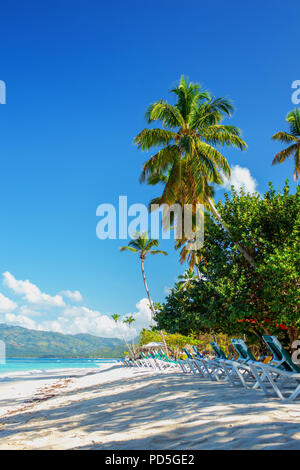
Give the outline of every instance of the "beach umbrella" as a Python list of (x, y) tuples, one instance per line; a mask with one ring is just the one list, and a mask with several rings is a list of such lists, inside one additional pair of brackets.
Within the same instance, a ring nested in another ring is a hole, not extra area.
[(153, 348), (164, 347), (164, 344), (159, 342), (151, 342), (147, 344), (142, 346), (143, 349), (148, 349)]

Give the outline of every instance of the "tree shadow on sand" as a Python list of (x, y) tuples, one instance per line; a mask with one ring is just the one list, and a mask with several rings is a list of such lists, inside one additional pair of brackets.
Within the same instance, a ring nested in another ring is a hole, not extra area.
[[(58, 431), (63, 448), (64, 436), (69, 439), (71, 449), (148, 449), (152, 450), (167, 449), (244, 449), (254, 448), (283, 449), (300, 449), (300, 428), (299, 424), (300, 408), (298, 403), (286, 404), (275, 398), (263, 396), (261, 392), (230, 387), (226, 384), (207, 381), (194, 376), (173, 373), (157, 374), (141, 374), (137, 371), (133, 376), (113, 380), (106, 383), (69, 391), (63, 391), (57, 399), (70, 400), (62, 406), (53, 398), (43, 403), (42, 409), (16, 413), (0, 420), (0, 440), (10, 440), (10, 448), (14, 447), (14, 442), (22, 442), (26, 449), (26, 435), (30, 438), (31, 443), (27, 448), (35, 448), (34, 439), (43, 436), (47, 441), (47, 436)], [(48, 446), (45, 440), (40, 448), (60, 448)], [(77, 440), (72, 445), (72, 436), (76, 436)], [(82, 445), (78, 446), (78, 436), (82, 441)]]

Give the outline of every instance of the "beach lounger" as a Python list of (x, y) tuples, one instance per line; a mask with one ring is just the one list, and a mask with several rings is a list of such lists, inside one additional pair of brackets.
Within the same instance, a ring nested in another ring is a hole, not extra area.
[(249, 368), (256, 380), (253, 388), (260, 388), (265, 394), (269, 393), (270, 389), (282, 400), (288, 398), (285, 395), (285, 390), (288, 386), (293, 388), (288, 397), (290, 400), (294, 400), (300, 393), (300, 369), (292, 360), (288, 353), (277, 338), (274, 336), (263, 335), (263, 338), (273, 357), (270, 363), (266, 364), (256, 360), (247, 346), (242, 340), (232, 340), (232, 343), (239, 355), (239, 360), (249, 367)]
[(290, 356), (278, 339), (275, 336), (263, 335), (262, 338), (272, 354), (272, 360), (267, 364), (292, 372), (300, 373), (300, 367), (295, 364)]
[[(184, 361), (184, 362), (188, 365), (189, 371), (195, 375), (199, 373), (199, 372), (193, 360), (193, 357), (189, 351), (185, 348), (183, 348), (183, 350), (187, 357)], [(183, 362), (182, 359), (181, 362)]]
[[(269, 349), (272, 353), (273, 357), (272, 361), (268, 364), (257, 362), (248, 364), (255, 369), (260, 381), (259, 385), (267, 395), (268, 392), (267, 386), (268, 384), (271, 388), (280, 399), (285, 400), (283, 399), (295, 400), (300, 393), (300, 367), (294, 363), (288, 353), (278, 339), (274, 336), (263, 335), (264, 340)], [(288, 395), (285, 394), (288, 388)]]
[[(247, 362), (250, 358), (254, 358), (251, 352), (245, 343), (241, 340), (232, 340), (239, 349), (237, 352), (239, 354), (237, 359), (227, 357), (224, 351), (219, 346), (216, 341), (211, 342), (210, 344), (215, 354), (214, 362), (224, 369), (225, 376), (225, 380), (228, 380), (231, 385), (241, 385), (248, 389), (249, 385), (253, 386), (253, 383), (257, 383), (258, 379), (254, 375), (250, 368), (248, 367)], [(243, 351), (239, 350), (243, 346)]]
[(193, 349), (195, 354), (192, 359), (200, 374), (207, 378), (218, 381), (222, 379), (222, 375), (224, 374), (224, 371), (220, 364), (213, 360), (201, 354), (197, 347), (193, 345)]
[(180, 369), (180, 365), (178, 361), (173, 359), (170, 359), (162, 349), (161, 348), (158, 352), (158, 353), (163, 361), (165, 361), (169, 368), (174, 369)]
[(256, 360), (251, 351), (245, 342), (241, 339), (232, 339), (231, 342), (238, 355), (238, 357), (237, 361), (241, 363), (246, 363), (249, 361), (256, 361)]

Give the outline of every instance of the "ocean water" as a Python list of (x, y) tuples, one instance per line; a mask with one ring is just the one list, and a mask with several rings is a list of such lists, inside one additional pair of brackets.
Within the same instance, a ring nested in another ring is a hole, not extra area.
[(81, 368), (99, 368), (104, 365), (107, 365), (119, 362), (121, 359), (99, 359), (81, 358), (77, 359), (69, 358), (71, 359), (59, 358), (32, 358), (8, 358), (4, 364), (0, 364), (0, 376), (4, 374), (18, 372), (40, 371), (60, 369)]

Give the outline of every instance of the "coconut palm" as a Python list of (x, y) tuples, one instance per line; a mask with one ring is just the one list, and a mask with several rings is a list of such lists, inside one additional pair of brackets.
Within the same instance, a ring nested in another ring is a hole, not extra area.
[(159, 241), (150, 239), (147, 232), (136, 232), (133, 236), (135, 237), (130, 241), (128, 246), (124, 246), (120, 248), (120, 251), (130, 251), (139, 255), (141, 262), (141, 267), (143, 279), (147, 295), (149, 300), (150, 308), (152, 313), (151, 318), (151, 323), (155, 312), (146, 280), (144, 267), (144, 263), (147, 255), (153, 255), (162, 254), (166, 256), (167, 254), (165, 251), (152, 249), (159, 246)]
[(272, 139), (286, 144), (288, 143), (292, 144), (281, 151), (276, 154), (273, 160), (272, 164), (282, 163), (289, 158), (293, 156), (295, 166), (293, 175), (296, 182), (299, 178), (300, 170), (300, 109), (295, 108), (295, 109), (289, 112), (286, 118), (286, 122), (288, 122), (289, 126), (289, 132), (281, 131), (278, 132), (272, 136)]
[(128, 324), (129, 326), (130, 328), (132, 324), (133, 323), (135, 322), (135, 318), (131, 315), (130, 315), (124, 319), (123, 322), (124, 324)]
[(130, 351), (130, 347), (125, 338), (125, 337), (122, 332), (119, 324), (120, 316), (120, 314), (112, 314), (111, 317), (115, 322), (118, 328), (120, 335), (122, 338), (129, 351)]
[(195, 275), (194, 271), (190, 269), (187, 269), (184, 274), (178, 276), (178, 280), (177, 285), (179, 290), (185, 290), (187, 289), (196, 283), (198, 279), (197, 278)]
[(203, 261), (203, 257), (201, 253), (198, 252), (200, 251), (188, 249), (191, 242), (191, 240), (187, 240), (183, 237), (182, 239), (178, 239), (175, 244), (175, 249), (181, 249), (180, 254), (179, 260), (182, 265), (185, 262), (187, 262), (189, 266), (189, 271), (193, 273), (194, 269), (195, 267), (196, 269), (198, 278), (201, 282), (202, 278), (202, 275), (200, 270), (199, 267), (200, 262)]
[(111, 316), (113, 320), (114, 320), (117, 325), (118, 325), (119, 320), (120, 318), (120, 314), (112, 314)]
[[(195, 212), (198, 204), (203, 204), (223, 226), (230, 235), (230, 230), (216, 208), (213, 199), (213, 186), (223, 184), (223, 176), (230, 178), (230, 168), (226, 159), (216, 147), (221, 146), (232, 146), (242, 150), (246, 149), (246, 144), (242, 138), (240, 130), (234, 126), (221, 124), (225, 116), (231, 116), (233, 109), (232, 103), (224, 98), (214, 98), (197, 84), (190, 83), (182, 76), (179, 85), (170, 91), (176, 95), (177, 101), (175, 106), (161, 100), (150, 105), (146, 112), (146, 119), (149, 125), (158, 120), (162, 128), (146, 128), (135, 137), (135, 142), (141, 150), (146, 151), (159, 147), (158, 151), (145, 162), (141, 176), (139, 181), (154, 185), (163, 183), (163, 191), (161, 196), (150, 201), (157, 205), (180, 203), (182, 207), (189, 203)], [(242, 246), (236, 244), (239, 250), (251, 264), (255, 265), (254, 261)]]
[[(131, 325), (135, 322), (135, 318), (131, 315), (130, 315), (124, 319), (123, 322), (124, 324), (128, 324), (128, 325), (131, 330)], [(134, 352), (135, 348), (134, 341), (134, 336), (132, 339), (132, 348), (133, 354), (135, 354)]]

